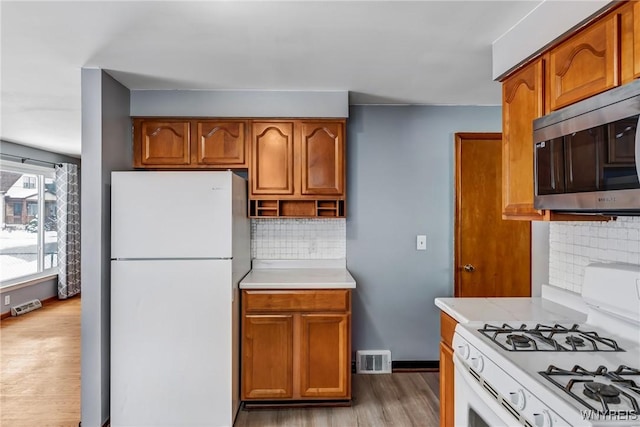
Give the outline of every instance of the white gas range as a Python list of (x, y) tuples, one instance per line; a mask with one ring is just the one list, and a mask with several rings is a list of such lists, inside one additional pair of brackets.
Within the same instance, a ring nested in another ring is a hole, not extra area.
[(457, 324), (453, 340), (455, 373), (455, 426), (531, 426), (542, 427), (565, 426), (640, 426), (640, 266), (617, 264), (592, 264), (586, 268), (582, 291), (582, 299), (588, 306), (587, 320), (579, 323), (570, 321), (544, 323), (519, 321)]

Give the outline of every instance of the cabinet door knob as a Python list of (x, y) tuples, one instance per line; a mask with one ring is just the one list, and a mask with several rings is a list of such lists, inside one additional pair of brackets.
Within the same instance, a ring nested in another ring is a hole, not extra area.
[(471, 272), (475, 271), (475, 267), (471, 264), (467, 264), (463, 267), (466, 272)]

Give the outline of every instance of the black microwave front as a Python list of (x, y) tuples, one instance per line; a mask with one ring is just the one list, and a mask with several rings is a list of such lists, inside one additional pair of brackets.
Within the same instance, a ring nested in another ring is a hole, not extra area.
[(534, 120), (534, 208), (569, 212), (617, 214), (622, 215), (640, 215), (640, 128), (638, 124), (640, 116), (640, 80), (595, 96), (538, 119)]

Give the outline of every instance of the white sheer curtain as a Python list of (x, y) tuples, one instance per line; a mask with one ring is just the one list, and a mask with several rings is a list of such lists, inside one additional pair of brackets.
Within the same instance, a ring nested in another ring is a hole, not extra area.
[(57, 227), (58, 233), (58, 295), (59, 299), (65, 299), (80, 293), (81, 289), (80, 278), (80, 210), (78, 180), (78, 167), (74, 164), (64, 163), (56, 168)]

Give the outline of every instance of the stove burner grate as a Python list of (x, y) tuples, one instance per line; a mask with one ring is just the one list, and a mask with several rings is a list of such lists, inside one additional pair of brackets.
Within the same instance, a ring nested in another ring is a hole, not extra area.
[(621, 402), (620, 397), (620, 391), (613, 386), (594, 381), (591, 381), (584, 384), (583, 394), (588, 397), (594, 400), (599, 401), (603, 401), (609, 403), (617, 404)]
[(510, 334), (506, 336), (506, 340), (507, 344), (509, 344), (515, 347), (526, 348), (530, 347), (533, 345), (531, 344), (532, 340), (531, 339), (523, 335), (515, 334)]
[[(637, 399), (626, 391), (627, 390), (640, 394), (640, 390), (633, 380), (625, 379), (624, 375), (640, 375), (640, 370), (623, 365), (619, 366), (615, 371), (608, 371), (606, 367), (600, 366), (594, 371), (589, 371), (576, 364), (570, 371), (551, 365), (546, 370), (538, 373), (572, 397), (588, 408), (603, 415), (611, 414), (609, 404), (621, 404), (623, 399), (633, 408), (628, 414), (640, 415), (640, 409)], [(590, 399), (588, 403), (574, 391), (576, 384), (584, 384), (582, 394)], [(553, 377), (570, 376), (575, 377), (563, 385)], [(598, 377), (610, 380), (613, 384), (607, 384), (597, 381)], [(600, 402), (600, 407), (596, 408), (590, 402), (595, 401)]]
[(576, 347), (583, 347), (585, 346), (584, 339), (581, 338), (576, 336), (571, 335), (566, 337), (565, 342)]
[[(557, 324), (552, 326), (548, 325), (538, 324), (532, 329), (523, 324), (517, 328), (505, 323), (501, 326), (486, 324), (478, 331), (507, 351), (626, 351), (619, 347), (615, 340), (599, 336), (597, 332), (580, 330), (579, 325), (575, 324), (569, 328)], [(565, 338), (562, 343), (557, 340), (561, 333)]]

